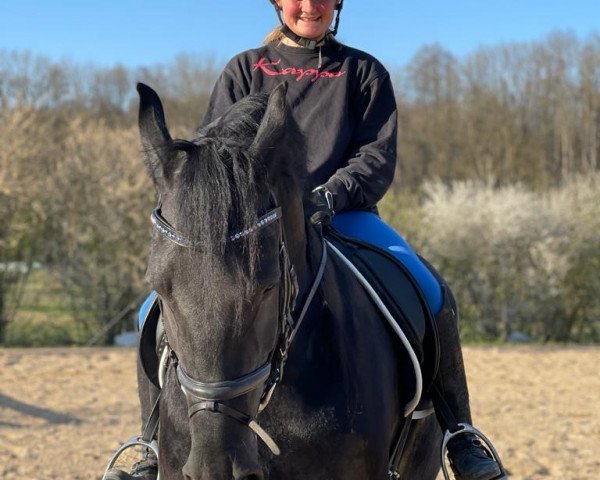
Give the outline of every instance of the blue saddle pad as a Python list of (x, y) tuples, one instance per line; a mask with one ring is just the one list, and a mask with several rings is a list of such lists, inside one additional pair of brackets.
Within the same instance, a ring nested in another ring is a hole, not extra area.
[(159, 357), (159, 352), (161, 345), (158, 340), (161, 336), (162, 329), (160, 323), (160, 304), (157, 292), (153, 291), (145, 300), (140, 309), (138, 317), (139, 333), (139, 344), (138, 351), (142, 367), (148, 378), (154, 384), (159, 387), (158, 373), (160, 360)]
[(138, 313), (138, 327), (139, 331), (142, 331), (145, 321), (148, 316), (149, 312), (153, 305), (157, 297), (157, 291), (152, 291), (143, 303)]
[(423, 263), (403, 237), (390, 227), (377, 215), (371, 212), (363, 211), (349, 211), (337, 214), (333, 217), (332, 222), (333, 227), (345, 236), (361, 240), (378, 247), (392, 255), (405, 266), (417, 283), (424, 295), (428, 305), (434, 316), (442, 309), (444, 301), (442, 288), (436, 278)]

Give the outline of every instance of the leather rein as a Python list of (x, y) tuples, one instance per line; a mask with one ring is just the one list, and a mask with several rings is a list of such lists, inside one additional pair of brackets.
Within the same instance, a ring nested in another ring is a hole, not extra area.
[[(279, 259), (281, 268), (280, 308), (278, 326), (278, 341), (266, 362), (249, 373), (233, 379), (216, 382), (203, 382), (190, 377), (167, 341), (166, 346), (170, 352), (170, 357), (176, 369), (177, 379), (187, 401), (189, 418), (202, 411), (223, 414), (249, 427), (269, 448), (275, 456), (280, 454), (280, 449), (271, 437), (256, 423), (256, 417), (268, 404), (276, 387), (282, 380), (285, 366), (290, 348), (317, 290), (322, 278), (327, 259), (327, 247), (321, 235), (322, 253), (318, 269), (300, 312), (295, 320), (293, 314), (298, 293), (298, 284), (295, 272), (288, 255), (281, 223), (281, 207), (275, 207), (259, 218), (255, 224), (228, 236), (232, 242), (252, 234), (273, 223), (278, 222), (280, 231)], [(196, 248), (198, 244), (173, 228), (162, 216), (160, 205), (152, 211), (151, 220), (155, 229), (170, 241), (186, 248)], [(263, 387), (258, 410), (253, 416), (226, 405), (227, 401), (244, 396)], [(157, 411), (150, 416), (157, 418)]]

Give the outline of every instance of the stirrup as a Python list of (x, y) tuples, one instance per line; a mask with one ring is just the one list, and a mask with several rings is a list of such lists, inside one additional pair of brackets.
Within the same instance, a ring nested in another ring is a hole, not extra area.
[[(131, 448), (140, 447), (146, 448), (151, 450), (158, 460), (158, 452), (159, 454), (158, 444), (156, 440), (152, 440), (151, 442), (144, 441), (141, 436), (134, 436), (127, 441), (118, 448), (111, 458), (106, 468), (102, 477), (102, 480), (104, 480), (110, 469), (114, 467), (118, 460), (121, 455), (127, 450)], [(160, 477), (160, 471), (157, 475), (157, 480), (161, 480)]]
[(498, 465), (500, 470), (500, 474), (492, 480), (507, 480), (508, 478), (507, 473), (493, 444), (482, 432), (471, 425), (466, 423), (459, 423), (458, 425), (460, 428), (454, 432), (446, 431), (444, 435), (441, 448), (441, 457), (440, 457), (443, 475), (445, 480), (451, 480), (446, 464), (447, 445), (450, 440), (459, 435), (469, 433), (481, 440), (485, 448), (492, 454), (492, 458)]

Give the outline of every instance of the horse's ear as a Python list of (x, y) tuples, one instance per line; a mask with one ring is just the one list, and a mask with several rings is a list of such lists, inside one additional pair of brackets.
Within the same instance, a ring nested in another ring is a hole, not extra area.
[(145, 163), (150, 175), (154, 181), (158, 183), (164, 174), (166, 164), (168, 160), (172, 140), (167, 128), (162, 103), (157, 93), (150, 87), (142, 83), (137, 83), (137, 90), (140, 97), (140, 101), (138, 122)]
[(286, 112), (287, 112), (286, 97), (288, 87), (287, 83), (283, 82), (273, 90), (269, 97), (267, 107), (264, 115), (251, 148), (257, 151), (264, 151), (275, 148), (285, 132)]

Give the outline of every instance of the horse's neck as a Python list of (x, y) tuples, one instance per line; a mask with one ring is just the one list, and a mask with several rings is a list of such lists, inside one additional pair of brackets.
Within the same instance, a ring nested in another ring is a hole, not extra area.
[[(306, 225), (306, 252), (305, 275), (299, 278), (300, 291), (296, 306), (296, 312), (300, 311), (308, 299), (312, 304), (307, 315), (309, 317), (298, 333), (300, 337), (307, 335), (312, 341), (329, 343), (329, 354), (340, 357), (344, 363), (354, 363), (356, 359), (353, 351), (369, 349), (381, 343), (381, 338), (387, 336), (385, 327), (362, 287), (339, 259), (326, 250), (320, 230), (310, 225)], [(307, 296), (316, 278), (324, 254), (327, 254), (327, 263), (315, 297), (311, 301)], [(326, 328), (323, 324), (324, 320), (329, 324)]]
[(389, 344), (390, 337), (380, 313), (362, 286), (341, 260), (328, 249), (327, 264), (320, 288), (321, 310), (317, 315), (326, 316), (331, 324), (330, 328), (326, 333), (332, 337), (325, 341), (332, 341), (331, 348), (340, 350), (333, 353), (339, 356), (344, 363), (350, 365), (361, 361), (360, 354), (368, 356), (373, 349), (380, 349)]

